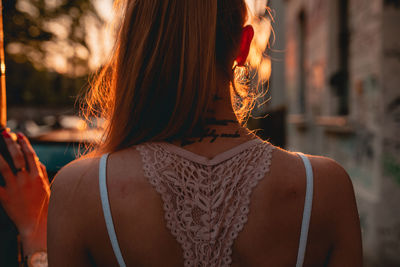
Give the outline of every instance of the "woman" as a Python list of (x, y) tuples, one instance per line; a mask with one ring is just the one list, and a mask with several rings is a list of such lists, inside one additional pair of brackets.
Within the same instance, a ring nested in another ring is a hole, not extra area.
[(53, 183), (48, 218), (48, 249), (50, 266), (285, 266), (362, 266), (360, 228), (352, 185), (344, 169), (330, 159), (287, 152), (259, 140), (242, 125), (253, 99), (235, 80), (237, 70), (243, 70), (254, 32), (251, 26), (246, 26), (247, 10), (244, 0), (165, 0), (123, 1), (121, 7), (124, 11), (113, 57), (101, 73), (88, 96), (88, 114), (105, 117), (107, 127), (103, 141), (96, 150), (96, 156), (79, 160), (61, 170)]

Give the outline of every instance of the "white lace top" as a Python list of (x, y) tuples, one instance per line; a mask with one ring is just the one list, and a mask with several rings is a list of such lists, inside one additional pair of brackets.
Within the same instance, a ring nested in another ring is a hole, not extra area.
[[(144, 173), (149, 182), (162, 197), (167, 227), (182, 247), (185, 266), (230, 266), (233, 242), (245, 225), (249, 211), (250, 198), (252, 191), (259, 181), (264, 178), (270, 168), (273, 146), (268, 143), (255, 139), (216, 156), (212, 159), (208, 159), (173, 145), (165, 143), (146, 143), (136, 147), (142, 157)], [(100, 187), (103, 209), (110, 238), (115, 254), (121, 266), (125, 266), (116, 236), (108, 201), (107, 187), (105, 181), (107, 155), (104, 155), (100, 164)]]

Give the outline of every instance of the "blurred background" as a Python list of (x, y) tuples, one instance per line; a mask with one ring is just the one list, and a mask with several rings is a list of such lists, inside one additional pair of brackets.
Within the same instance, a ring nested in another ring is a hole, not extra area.
[(113, 46), (113, 37), (108, 27), (112, 17), (112, 0), (76, 0), (72, 1), (54, 0), (9, 0), (3, 1), (4, 40), (6, 73), (8, 127), (15, 131), (21, 131), (31, 138), (40, 157), (47, 166), (52, 177), (58, 169), (75, 158), (78, 153), (78, 146), (80, 141), (91, 141), (95, 135), (91, 130), (97, 127), (97, 122), (88, 125), (78, 117), (79, 105), (77, 98), (83, 94), (89, 85), (90, 77), (106, 60)]
[[(254, 20), (257, 36), (254, 45), (263, 56), (258, 75), (269, 80), (262, 87), (269, 92), (260, 100), (248, 122), (250, 128), (257, 129), (260, 136), (285, 149), (332, 157), (343, 165), (353, 180), (362, 226), (366, 266), (400, 266), (400, 40), (400, 0), (247, 0), (250, 9), (260, 20)], [(8, 127), (17, 131), (22, 131), (32, 140), (40, 158), (46, 165), (52, 177), (59, 168), (76, 158), (80, 141), (91, 142), (99, 135), (96, 129), (102, 122), (94, 122), (89, 125), (79, 118), (76, 99), (87, 87), (92, 73), (107, 59), (114, 42), (109, 25), (113, 16), (112, 9), (112, 0), (3, 0), (4, 38), (6, 71)]]

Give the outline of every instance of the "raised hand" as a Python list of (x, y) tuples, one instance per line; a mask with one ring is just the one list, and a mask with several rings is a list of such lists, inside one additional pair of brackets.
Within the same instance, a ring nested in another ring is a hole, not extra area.
[(21, 133), (17, 134), (17, 140), (14, 140), (9, 132), (5, 131), (2, 133), (18, 173), (14, 174), (2, 156), (0, 156), (0, 171), (6, 183), (5, 187), (0, 187), (0, 202), (11, 219), (15, 224), (19, 231), (23, 245), (24, 253), (27, 255), (34, 252), (47, 250), (46, 241), (47, 215), (50, 192), (49, 182), (46, 170), (44, 166), (39, 160), (28, 139)]

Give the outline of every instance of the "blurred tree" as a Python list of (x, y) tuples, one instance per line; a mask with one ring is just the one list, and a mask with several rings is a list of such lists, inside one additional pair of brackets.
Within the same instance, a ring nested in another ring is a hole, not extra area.
[(92, 61), (94, 52), (93, 45), (97, 45), (96, 52), (105, 51), (104, 44), (100, 38), (106, 39), (100, 34), (96, 34), (104, 28), (105, 21), (99, 13), (91, 0), (2, 0), (3, 4), (4, 28), (7, 74), (7, 91), (9, 104), (54, 105), (73, 103), (75, 94), (85, 85), (87, 75), (94, 67)]
[(104, 25), (104, 21), (93, 4), (91, 0), (76, 0), (72, 1), (58, 0), (3, 0), (4, 12), (4, 22), (6, 46), (6, 52), (14, 59), (18, 62), (30, 61), (37, 68), (45, 67), (66, 74), (77, 76), (87, 73), (89, 66), (89, 59), (91, 55), (90, 31), (100, 28)]

